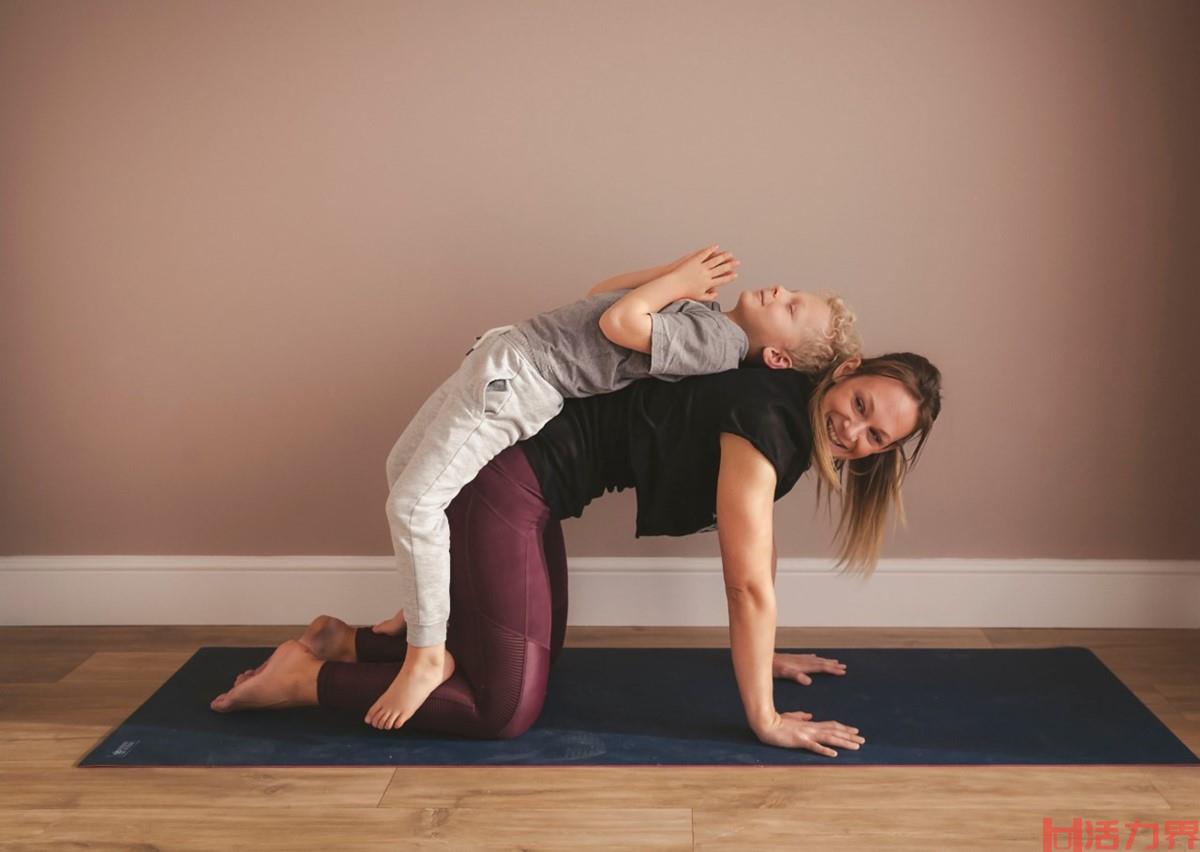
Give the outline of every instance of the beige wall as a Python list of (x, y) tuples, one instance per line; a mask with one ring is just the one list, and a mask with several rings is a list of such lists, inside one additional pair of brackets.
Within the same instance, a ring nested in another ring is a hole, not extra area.
[[(719, 241), (743, 258), (738, 285), (839, 289), (856, 309), (871, 353), (907, 348), (929, 356), (945, 373), (945, 411), (906, 490), (911, 527), (888, 544), (886, 556), (1200, 558), (1197, 248), (1200, 5), (1193, 2), (588, 2), (0, 2), (0, 554), (389, 554), (383, 459), (417, 405), (451, 372), (476, 333), (579, 297), (596, 280)], [(571, 555), (714, 555), (716, 535), (633, 540), (633, 494), (609, 495), (566, 526)], [(832, 525), (814, 515), (809, 476), (779, 507), (781, 556), (825, 556)]]

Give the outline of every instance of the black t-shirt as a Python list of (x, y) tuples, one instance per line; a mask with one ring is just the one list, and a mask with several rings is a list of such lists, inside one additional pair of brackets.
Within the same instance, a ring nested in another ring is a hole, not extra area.
[(785, 495), (809, 466), (812, 444), (806, 405), (814, 387), (813, 376), (795, 371), (748, 367), (671, 382), (643, 378), (613, 393), (565, 400), (563, 410), (536, 435), (522, 443), (554, 518), (578, 517), (589, 502), (606, 491), (637, 488), (636, 536), (681, 535), (714, 529), (720, 432), (736, 433), (750, 441), (774, 466), (777, 477), (775, 501)]

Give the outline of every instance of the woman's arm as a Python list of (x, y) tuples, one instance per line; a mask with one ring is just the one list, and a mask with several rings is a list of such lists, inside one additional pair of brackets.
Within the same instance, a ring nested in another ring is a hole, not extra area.
[[(735, 675), (749, 725), (761, 742), (781, 747), (809, 749), (825, 756), (836, 757), (838, 753), (827, 745), (858, 749), (865, 740), (855, 729), (836, 721), (812, 722), (810, 713), (799, 711), (778, 713), (773, 702), (773, 670), (776, 611), (773, 581), (775, 556), (772, 513), (776, 478), (773, 466), (748, 440), (730, 433), (721, 433), (717, 497), (717, 522), (730, 620), (730, 635)], [(790, 661), (794, 671), (830, 670), (834, 662), (815, 657), (796, 669), (796, 660)]]
[(735, 675), (749, 725), (757, 734), (774, 723), (778, 715), (774, 706), (772, 669), (776, 621), (776, 605), (773, 580), (774, 547), (773, 510), (776, 473), (768, 459), (743, 437), (730, 433), (720, 433), (720, 463), (717, 488), (717, 526), (730, 621), (730, 638)]

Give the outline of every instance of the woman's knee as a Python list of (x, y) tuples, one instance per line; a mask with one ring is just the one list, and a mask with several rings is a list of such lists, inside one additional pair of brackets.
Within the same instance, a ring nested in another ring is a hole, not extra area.
[(544, 691), (541, 696), (518, 705), (514, 712), (501, 716), (486, 716), (482, 718), (478, 734), (479, 737), (489, 739), (511, 739), (521, 736), (534, 724), (539, 716), (544, 703)]
[(519, 736), (525, 732), (536, 722), (543, 708), (547, 690), (550, 664), (549, 649), (538, 643), (527, 641), (525, 654), (520, 669), (520, 682), (517, 690), (515, 704), (502, 725), (498, 726), (495, 736), (501, 740)]

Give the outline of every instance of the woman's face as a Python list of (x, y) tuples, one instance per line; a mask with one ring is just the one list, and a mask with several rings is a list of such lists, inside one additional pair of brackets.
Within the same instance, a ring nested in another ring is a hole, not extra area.
[(835, 371), (835, 376), (843, 375), (826, 392), (822, 401), (821, 410), (834, 459), (850, 460), (864, 457), (887, 449), (913, 432), (917, 424), (918, 404), (901, 382), (892, 378), (874, 375), (862, 375), (849, 371), (855, 364), (848, 361)]

